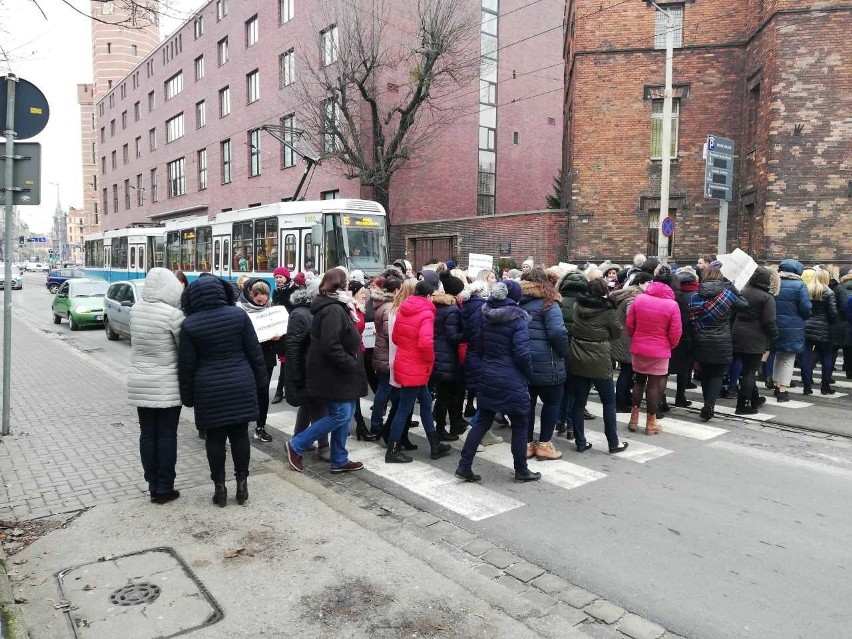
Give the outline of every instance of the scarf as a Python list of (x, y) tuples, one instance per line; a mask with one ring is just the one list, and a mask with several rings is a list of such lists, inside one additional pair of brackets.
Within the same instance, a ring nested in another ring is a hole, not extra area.
[(737, 298), (735, 294), (725, 287), (715, 297), (708, 299), (704, 299), (697, 292), (690, 297), (688, 309), (688, 315), (694, 329), (704, 329), (715, 324), (729, 312)]
[(339, 290), (335, 292), (327, 294), (327, 297), (345, 305), (353, 322), (357, 325), (359, 320), (352, 294), (347, 290)]

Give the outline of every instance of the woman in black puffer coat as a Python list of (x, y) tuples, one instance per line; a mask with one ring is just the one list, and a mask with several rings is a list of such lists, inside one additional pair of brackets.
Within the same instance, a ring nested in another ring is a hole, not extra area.
[(807, 288), (812, 307), (811, 316), (805, 321), (805, 347), (801, 354), (801, 366), (804, 390), (803, 394), (807, 395), (812, 394), (814, 361), (812, 352), (816, 351), (822, 365), (822, 373), (821, 394), (826, 395), (835, 394), (830, 382), (833, 369), (833, 342), (832, 327), (838, 320), (838, 314), (835, 295), (829, 287), (829, 274), (825, 269), (817, 268)]
[[(432, 298), (436, 311), (434, 322), (434, 338), (435, 362), (431, 379), (437, 390), (433, 413), (433, 417), (440, 441), (455, 441), (466, 429), (467, 423), (463, 421), (462, 410), (463, 403), (460, 396), (464, 394), (464, 389), (458, 353), (459, 345), (463, 338), (461, 315), (456, 296), (464, 290), (464, 283), (458, 278), (451, 275), (443, 279), (444, 293), (436, 292)], [(449, 433), (446, 426), (448, 419), (450, 427)]]
[(224, 508), (227, 498), (225, 479), (225, 442), (230, 441), (237, 485), (237, 502), (242, 503), (248, 498), (247, 479), (249, 471), (250, 445), (247, 431), (249, 422), (258, 419), (259, 403), (268, 399), (268, 379), (263, 356), (251, 320), (243, 310), (234, 306), (235, 300), (233, 287), (229, 283), (204, 273), (186, 289), (185, 306), (187, 317), (181, 328), (178, 351), (178, 373), (182, 405), (193, 407), (197, 426), (206, 430), (206, 452), (215, 487), (213, 501)]
[[(291, 310), (288, 321), (288, 328), (285, 340), (285, 349), (286, 355), (283, 368), (285, 398), (288, 404), (298, 408), (295, 427), (295, 434), (299, 434), (311, 424), (325, 416), (327, 412), (324, 402), (310, 396), (307, 387), (307, 360), (311, 337), (312, 315), (310, 307), (318, 292), (319, 280), (314, 279), (306, 283), (305, 288), (296, 291), (290, 296)], [(317, 455), (324, 461), (330, 461), (330, 454), (328, 434), (319, 437)]]

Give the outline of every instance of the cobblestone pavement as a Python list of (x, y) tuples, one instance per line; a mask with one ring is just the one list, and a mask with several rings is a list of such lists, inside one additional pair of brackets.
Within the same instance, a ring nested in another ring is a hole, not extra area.
[[(147, 498), (147, 487), (143, 477), (138, 447), (138, 423), (135, 409), (127, 404), (125, 379), (102, 364), (94, 356), (74, 348), (74, 338), (38, 329), (13, 316), (13, 347), (11, 393), (11, 435), (2, 438), (0, 457), (0, 519), (30, 519), (123, 500)], [(209, 473), (203, 441), (198, 438), (190, 409), (183, 408), (178, 435), (178, 456), (176, 488), (181, 489), (209, 483)], [(252, 473), (263, 472), (263, 462), (270, 458), (260, 451), (252, 450)]]

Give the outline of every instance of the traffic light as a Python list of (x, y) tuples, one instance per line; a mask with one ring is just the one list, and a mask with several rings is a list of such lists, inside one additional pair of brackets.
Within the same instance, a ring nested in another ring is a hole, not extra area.
[(20, 235), (19, 238), (19, 245), (23, 246), (25, 243), (25, 237), (22, 235)]

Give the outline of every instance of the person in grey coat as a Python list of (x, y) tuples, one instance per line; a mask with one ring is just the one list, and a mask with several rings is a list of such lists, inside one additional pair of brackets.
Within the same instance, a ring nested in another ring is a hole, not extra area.
[(153, 267), (147, 276), (141, 299), (130, 309), (131, 361), (127, 384), (129, 404), (136, 407), (140, 426), (139, 449), (145, 477), (152, 502), (163, 504), (178, 498), (180, 494), (174, 487), (177, 452), (177, 431), (181, 408), (181, 399), (178, 378), (178, 337), (185, 316), (179, 307), (184, 286), (169, 269)]

